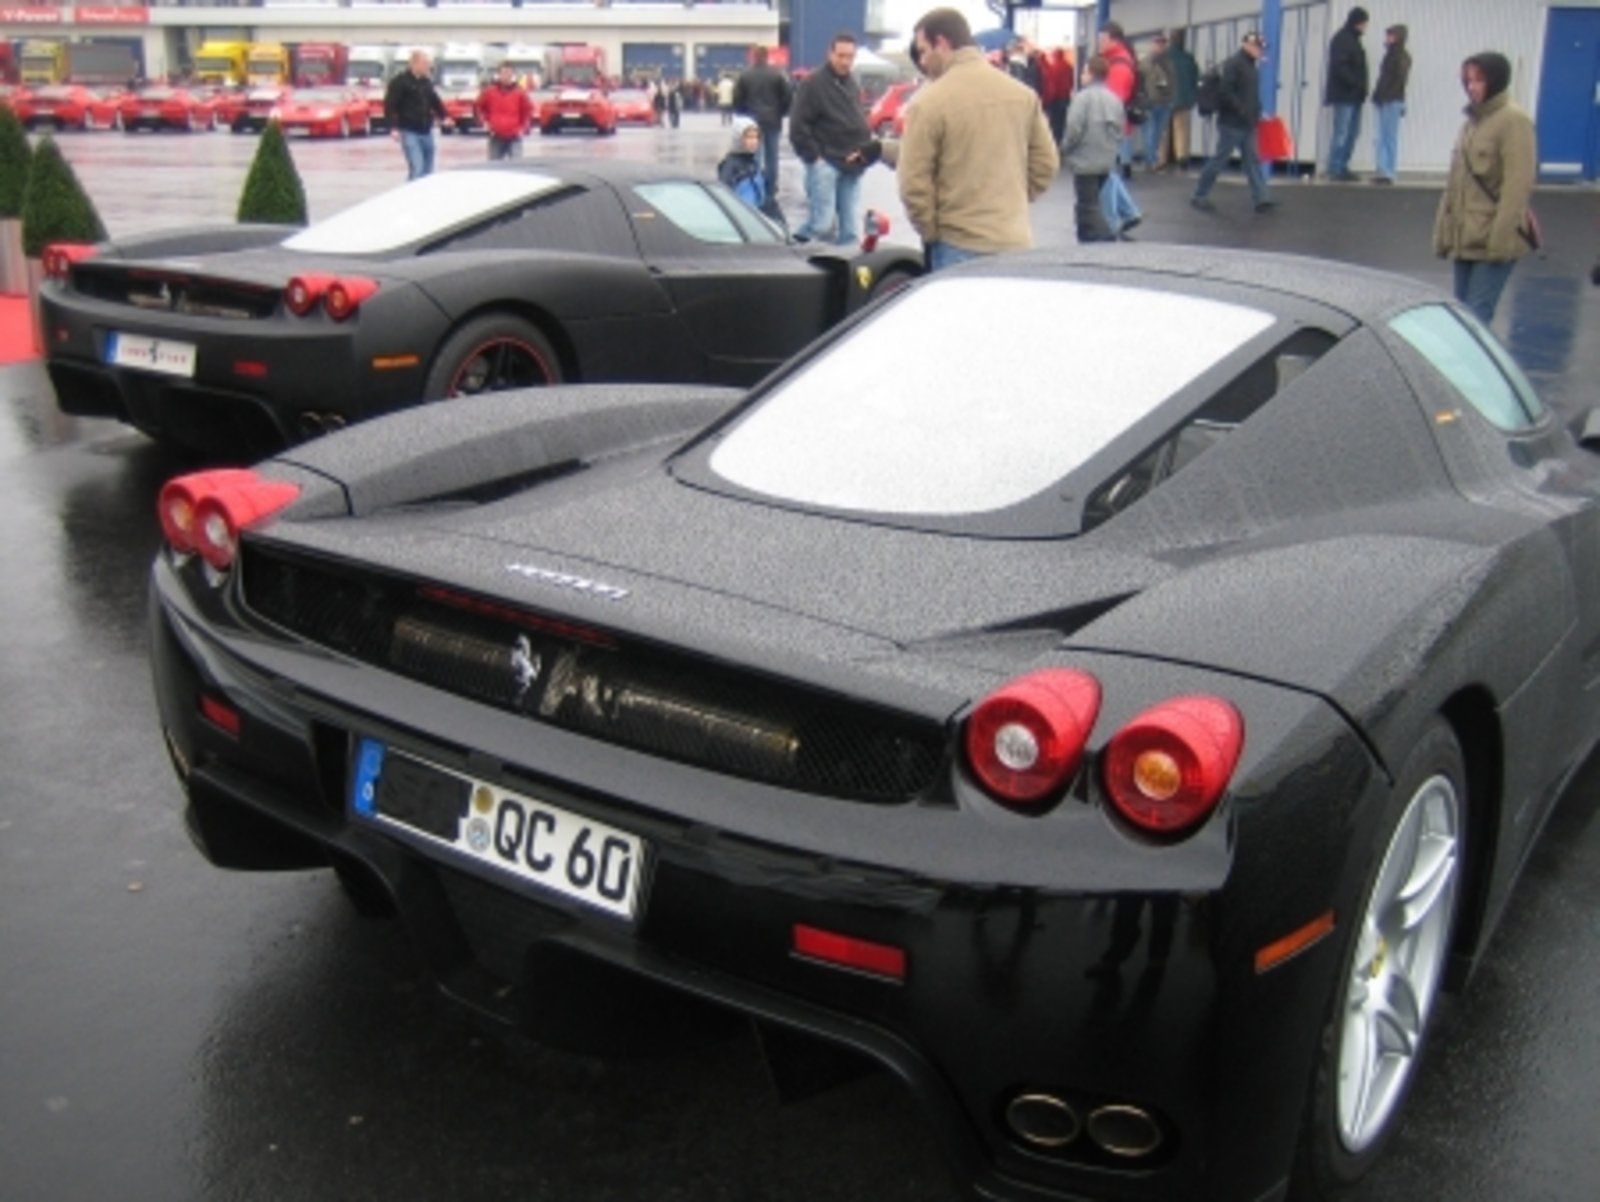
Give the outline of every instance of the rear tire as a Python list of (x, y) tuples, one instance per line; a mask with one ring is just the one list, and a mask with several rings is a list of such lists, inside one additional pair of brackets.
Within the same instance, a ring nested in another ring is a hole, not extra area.
[(528, 321), (508, 313), (488, 313), (466, 322), (445, 340), (435, 357), (424, 386), (424, 399), (432, 400), (519, 388), (547, 386), (562, 382), (560, 362), (546, 337)]
[(1464, 760), (1458, 741), (1444, 720), (1435, 720), (1412, 747), (1377, 829), (1345, 941), (1308, 1105), (1296, 1177), (1297, 1198), (1332, 1198), (1374, 1165), (1399, 1124), (1435, 1015), (1462, 900), (1468, 814)]

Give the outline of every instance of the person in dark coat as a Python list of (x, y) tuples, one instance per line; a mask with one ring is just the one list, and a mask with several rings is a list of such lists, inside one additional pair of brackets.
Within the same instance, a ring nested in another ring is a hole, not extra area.
[(434, 158), (434, 121), (448, 125), (448, 116), (431, 78), (431, 60), (427, 51), (417, 50), (411, 54), (407, 69), (396, 74), (387, 87), (385, 95), (385, 116), (393, 139), (400, 142), (408, 166), (408, 180), (432, 174)]
[(838, 244), (854, 243), (860, 236), (859, 201), (861, 174), (881, 157), (881, 144), (872, 137), (861, 103), (861, 89), (853, 71), (858, 42), (852, 33), (835, 33), (824, 64), (809, 74), (797, 90), (790, 118), (790, 140), (806, 169), (807, 217), (793, 236), (800, 242), (827, 235), (831, 228)]
[(1197, 209), (1210, 212), (1214, 207), (1208, 196), (1217, 176), (1228, 163), (1233, 153), (1238, 151), (1249, 184), (1256, 213), (1264, 212), (1276, 206), (1269, 193), (1257, 149), (1256, 129), (1261, 117), (1257, 62), (1266, 51), (1265, 41), (1259, 33), (1252, 31), (1243, 36), (1240, 50), (1225, 63), (1222, 71), (1216, 118), (1217, 143), (1215, 151), (1202, 170), (1190, 203)]
[(1411, 57), (1407, 49), (1408, 29), (1403, 23), (1388, 27), (1385, 37), (1385, 51), (1371, 99), (1377, 111), (1376, 150), (1376, 172), (1372, 180), (1373, 184), (1394, 184), (1397, 170), (1399, 125), (1405, 111), (1406, 90), (1411, 66)]
[(750, 117), (760, 129), (762, 159), (768, 196), (775, 196), (778, 178), (779, 147), (784, 118), (788, 115), (793, 99), (792, 85), (784, 73), (769, 65), (768, 49), (764, 46), (756, 46), (752, 53), (752, 65), (739, 76), (735, 84), (733, 100), (733, 112)]
[(1186, 39), (1184, 30), (1173, 30), (1170, 40), (1168, 54), (1174, 79), (1173, 111), (1169, 125), (1169, 134), (1157, 164), (1174, 163), (1179, 171), (1189, 171), (1191, 118), (1196, 102), (1199, 77), (1199, 68), (1196, 60), (1186, 47)]
[(1349, 161), (1359, 135), (1362, 107), (1367, 100), (1369, 81), (1367, 57), (1361, 39), (1369, 19), (1367, 11), (1358, 6), (1351, 9), (1345, 23), (1331, 40), (1325, 89), (1325, 105), (1332, 107), (1333, 119), (1328, 166), (1330, 178), (1344, 183), (1358, 179), (1349, 169)]

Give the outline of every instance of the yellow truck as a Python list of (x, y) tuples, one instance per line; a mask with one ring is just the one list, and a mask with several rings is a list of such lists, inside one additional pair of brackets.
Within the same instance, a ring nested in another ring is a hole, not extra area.
[(193, 77), (197, 83), (233, 86), (245, 84), (250, 43), (242, 41), (203, 42), (193, 54)]
[(290, 76), (290, 55), (287, 46), (271, 43), (251, 43), (247, 54), (247, 84), (252, 87), (266, 87), (288, 83)]
[(20, 71), (19, 79), (22, 84), (58, 84), (66, 81), (66, 44), (61, 41), (38, 39), (31, 39), (22, 41), (19, 55)]

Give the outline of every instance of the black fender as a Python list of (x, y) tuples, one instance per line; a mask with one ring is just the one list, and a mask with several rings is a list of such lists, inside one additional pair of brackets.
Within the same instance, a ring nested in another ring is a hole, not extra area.
[(810, 260), (816, 265), (836, 272), (841, 276), (843, 285), (841, 318), (855, 313), (873, 297), (873, 290), (886, 275), (898, 273), (915, 277), (924, 274), (924, 263), (920, 251), (897, 245), (881, 245), (870, 251), (861, 251), (848, 256), (818, 254)]

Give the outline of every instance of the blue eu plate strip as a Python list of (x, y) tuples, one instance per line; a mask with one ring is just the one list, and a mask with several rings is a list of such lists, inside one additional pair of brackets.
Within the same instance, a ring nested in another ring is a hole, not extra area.
[(356, 769), (352, 786), (352, 807), (357, 813), (372, 817), (376, 812), (375, 787), (382, 770), (385, 749), (382, 743), (373, 739), (364, 738), (359, 741)]

